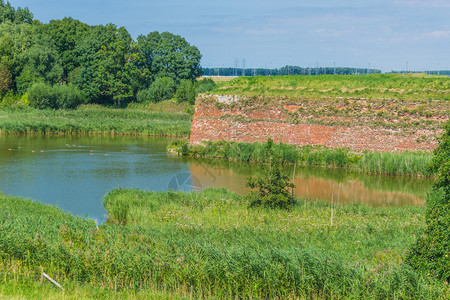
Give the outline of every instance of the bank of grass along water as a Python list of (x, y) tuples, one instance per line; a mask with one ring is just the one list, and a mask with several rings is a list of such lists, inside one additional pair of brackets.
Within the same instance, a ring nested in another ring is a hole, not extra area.
[(148, 290), (170, 294), (182, 291), (188, 296), (191, 291), (194, 297), (245, 298), (372, 298), (445, 299), (450, 296), (449, 285), (424, 277), (403, 263), (408, 247), (424, 231), (424, 207), (395, 207), (375, 208), (354, 204), (345, 206), (305, 202), (300, 199), (290, 210), (251, 208), (243, 197), (223, 189), (208, 189), (201, 192), (149, 192), (133, 189), (116, 189), (105, 196), (104, 205), (109, 215), (109, 221), (98, 226), (93, 220), (76, 217), (55, 208), (20, 198), (0, 195), (0, 260), (4, 270), (12, 274), (26, 274), (38, 282), (41, 268), (62, 284), (66, 284), (77, 293), (76, 282), (85, 287), (102, 287), (111, 291), (135, 293)]
[[(167, 103), (160, 105), (135, 105), (125, 109), (118, 109), (108, 108), (96, 105), (90, 105), (82, 106), (75, 110), (42, 110), (30, 109), (20, 110), (0, 111), (0, 134), (116, 134), (139, 135), (170, 136), (189, 136), (192, 116), (188, 113), (179, 105), (171, 105)], [(168, 112), (160, 111), (167, 108)]]
[[(300, 146), (280, 143), (273, 145), (274, 155), (278, 158), (281, 163), (292, 164), (344, 167), (351, 167), (365, 172), (394, 175), (425, 176), (431, 176), (428, 166), (432, 158), (432, 153), (421, 151), (387, 152), (379, 152), (369, 151), (359, 152), (353, 151), (347, 148), (330, 148), (323, 146)], [(247, 162), (267, 162), (271, 159), (267, 152), (267, 143), (245, 143), (225, 141), (206, 141), (199, 145), (189, 144), (188, 140), (178, 140), (171, 143), (168, 147), (168, 151), (174, 153), (181, 155), (200, 157), (211, 157), (234, 161)]]

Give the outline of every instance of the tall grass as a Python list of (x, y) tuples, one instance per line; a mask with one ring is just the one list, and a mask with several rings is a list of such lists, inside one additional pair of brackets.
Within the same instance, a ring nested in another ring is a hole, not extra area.
[(222, 189), (211, 189), (198, 193), (164, 192), (158, 193), (118, 189), (106, 195), (104, 204), (110, 215), (110, 222), (97, 227), (92, 220), (74, 217), (51, 207), (14, 197), (0, 196), (0, 258), (2, 262), (17, 262), (23, 269), (36, 270), (41, 266), (58, 279), (79, 281), (114, 289), (115, 283), (132, 288), (143, 289), (150, 287), (166, 291), (190, 290), (200, 297), (237, 298), (416, 298), (446, 298), (449, 294), (448, 286), (423, 277), (402, 263), (407, 248), (424, 229), (423, 208), (413, 207), (376, 209), (361, 205), (333, 206), (323, 203), (309, 203), (298, 201), (299, 205), (288, 211), (249, 208), (242, 197)]
[[(359, 152), (352, 151), (347, 148), (330, 148), (323, 146), (300, 146), (280, 143), (273, 146), (273, 150), (275, 154), (279, 159), (281, 163), (294, 163), (306, 165), (332, 166), (357, 168), (362, 171), (374, 173), (394, 175), (431, 176), (431, 174), (427, 167), (432, 158), (432, 153), (417, 151), (413, 152), (409, 151), (399, 152), (373, 152), (369, 151)], [(208, 141), (201, 145), (192, 145), (185, 141), (176, 141), (168, 146), (169, 151), (183, 155), (220, 158), (227, 160), (246, 162), (266, 162), (270, 159), (266, 150), (267, 143), (246, 143), (222, 141), (218, 141), (214, 142)]]
[(185, 136), (190, 134), (191, 116), (186, 113), (173, 113), (145, 111), (130, 109), (112, 109), (89, 106), (89, 107), (76, 110), (37, 110), (15, 111), (0, 111), (0, 134), (114, 134), (147, 135), (172, 136)]

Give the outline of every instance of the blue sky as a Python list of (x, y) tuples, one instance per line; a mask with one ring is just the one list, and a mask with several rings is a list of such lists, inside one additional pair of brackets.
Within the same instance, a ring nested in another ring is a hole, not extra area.
[(325, 66), (342, 66), (379, 68), (385, 71), (405, 69), (407, 64), (410, 70), (450, 69), (450, 0), (263, 0), (208, 0), (149, 0), (88, 0), (9, 0), (13, 6), (29, 7), (36, 18), (44, 22), (69, 16), (92, 25), (111, 23), (126, 27), (133, 37), (153, 31), (168, 31), (183, 36), (190, 43), (198, 47), (203, 55), (202, 62), (203, 67), (222, 67), (234, 66), (235, 58), (241, 63), (245, 58), (247, 68), (260, 67), (279, 67), (288, 64), (308, 67)]

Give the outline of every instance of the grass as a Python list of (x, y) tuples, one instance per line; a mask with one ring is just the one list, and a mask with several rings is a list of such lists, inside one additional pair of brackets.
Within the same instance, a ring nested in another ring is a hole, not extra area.
[[(91, 220), (75, 217), (54, 208), (20, 198), (0, 195), (0, 262), (9, 273), (39, 275), (40, 266), (57, 280), (64, 282), (79, 282), (96, 292), (95, 286), (108, 290), (98, 297), (108, 297), (118, 281), (125, 298), (147, 290), (172, 295), (194, 293), (194, 297), (247, 298), (372, 298), (446, 299), (450, 294), (448, 285), (423, 277), (402, 263), (409, 246), (425, 229), (424, 212), (423, 207), (373, 208), (362, 205), (333, 206), (325, 203), (309, 203), (300, 200), (292, 210), (273, 210), (249, 207), (242, 197), (222, 189), (208, 189), (200, 193), (164, 192), (155, 193), (131, 189), (117, 189), (105, 196), (104, 204), (110, 216), (109, 222), (98, 226)], [(14, 287), (21, 282), (1, 283), (0, 294)], [(72, 293), (91, 293), (76, 285)], [(30, 290), (41, 288), (32, 284)]]
[(422, 74), (372, 74), (368, 75), (330, 75), (308, 76), (295, 75), (291, 76), (270, 76), (240, 77), (231, 81), (211, 92), (213, 94), (226, 94), (252, 96), (281, 96), (291, 98), (318, 99), (343, 97), (350, 98), (411, 100), (416, 101), (417, 99), (436, 100), (450, 100), (450, 78), (447, 76), (438, 76)]
[[(324, 146), (300, 146), (280, 143), (274, 144), (274, 148), (275, 155), (279, 158), (282, 163), (296, 163), (302, 165), (310, 165), (348, 167), (356, 168), (361, 171), (380, 174), (420, 176), (431, 176), (428, 166), (432, 158), (432, 153), (419, 151), (413, 152), (408, 151), (400, 152), (374, 152), (368, 151), (360, 152), (356, 152), (346, 148), (328, 148)], [(201, 145), (192, 145), (184, 140), (179, 140), (174, 142), (168, 146), (169, 151), (182, 155), (219, 158), (227, 160), (245, 162), (268, 162), (269, 158), (266, 151), (267, 143), (244, 143), (224, 141), (206, 141)]]
[(89, 105), (90, 106), (83, 106), (76, 110), (40, 110), (0, 111), (0, 134), (116, 134), (139, 135), (172, 136), (186, 136), (190, 134), (191, 119), (191, 115), (187, 113), (151, 111), (139, 108), (115, 109)]

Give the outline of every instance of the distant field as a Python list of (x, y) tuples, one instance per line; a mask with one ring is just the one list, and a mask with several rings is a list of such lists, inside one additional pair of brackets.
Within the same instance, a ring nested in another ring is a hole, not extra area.
[(440, 76), (421, 74), (371, 74), (369, 75), (330, 75), (308, 76), (294, 75), (296, 76), (271, 76), (239, 77), (222, 85), (210, 93), (217, 94), (230, 94), (235, 95), (279, 97), (294, 98), (319, 99), (336, 98), (353, 99), (404, 100), (450, 100), (450, 78), (447, 76)]
[(199, 79), (209, 78), (213, 80), (214, 82), (219, 83), (227, 82), (232, 80), (238, 77), (234, 76), (203, 76)]

